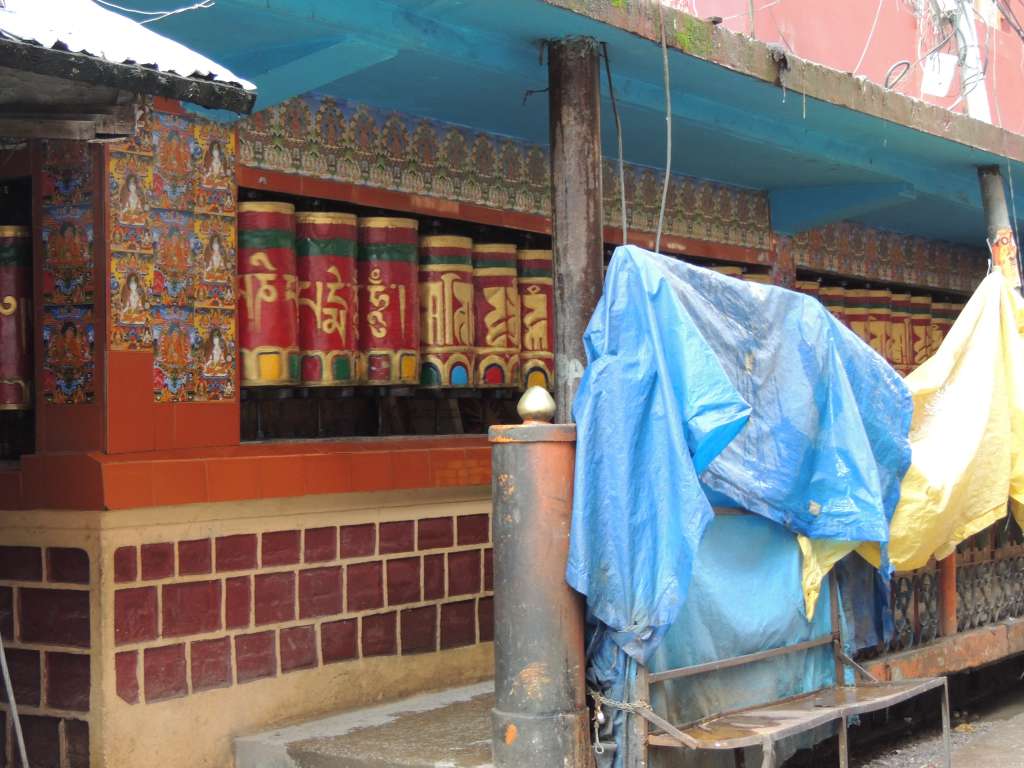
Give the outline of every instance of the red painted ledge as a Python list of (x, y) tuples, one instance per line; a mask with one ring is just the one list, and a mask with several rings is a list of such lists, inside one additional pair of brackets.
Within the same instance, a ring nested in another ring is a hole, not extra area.
[(485, 435), (453, 437), (366, 439), (330, 441), (252, 443), (229, 447), (159, 451), (115, 455), (92, 453), (31, 455), (23, 457), (18, 468), (0, 469), (0, 509), (118, 509), (337, 493), (486, 485), (490, 483), (490, 448)]

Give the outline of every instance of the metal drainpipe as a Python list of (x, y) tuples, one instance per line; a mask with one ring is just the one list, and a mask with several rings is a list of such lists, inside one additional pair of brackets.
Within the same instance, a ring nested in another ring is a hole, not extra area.
[(574, 424), (550, 424), (556, 405), (546, 390), (533, 386), (519, 402), (519, 413), (526, 423), (516, 426), (493, 426), (490, 430), (493, 458), (493, 511), (496, 705), (492, 715), (494, 764), (496, 768), (581, 768), (592, 765), (585, 694), (582, 598), (565, 583), (571, 513), (576, 430)]

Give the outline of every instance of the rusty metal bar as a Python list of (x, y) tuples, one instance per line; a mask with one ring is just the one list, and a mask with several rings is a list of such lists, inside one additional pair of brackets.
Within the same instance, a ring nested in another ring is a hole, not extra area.
[(939, 581), (938, 601), (939, 623), (939, 636), (952, 636), (958, 632), (957, 558), (955, 552), (938, 562), (937, 568)]
[(735, 657), (707, 662), (691, 666), (649, 674), (649, 681), (651, 685), (669, 680), (683, 678), (715, 671), (746, 665), (779, 656), (785, 655), (833, 644), (833, 636), (829, 634), (803, 642)]
[(549, 101), (552, 201), (552, 232), (555, 308), (555, 397), (557, 405), (556, 422), (569, 424), (572, 420), (571, 405), (586, 363), (583, 334), (600, 296), (603, 279), (603, 208), (600, 124), (599, 46), (593, 38), (571, 37), (549, 42)]
[(520, 400), (520, 413), (528, 422), (520, 426), (492, 426), (494, 576), (495, 580), (495, 677), (496, 705), (492, 714), (494, 763), (496, 768), (520, 768), (524, 766), (561, 766), (565, 768), (583, 768), (592, 764), (584, 680), (583, 599), (565, 583), (572, 503), (575, 426), (537, 423), (529, 419), (554, 414), (554, 403), (544, 389), (533, 387)]

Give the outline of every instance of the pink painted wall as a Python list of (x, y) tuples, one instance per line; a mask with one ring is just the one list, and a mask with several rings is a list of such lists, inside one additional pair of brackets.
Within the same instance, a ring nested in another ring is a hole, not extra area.
[[(735, 32), (750, 34), (765, 42), (781, 44), (797, 56), (882, 83), (890, 66), (901, 60), (918, 62), (893, 90), (960, 112), (966, 111), (960, 85), (960, 72), (957, 68), (946, 96), (922, 93), (924, 62), (918, 61), (948, 35), (948, 24), (937, 34), (933, 26), (929, 0), (740, 0), (664, 0), (665, 4), (701, 17), (722, 16), (724, 26)], [(994, 0), (966, 0), (976, 8), (975, 17), (982, 63), (988, 62), (984, 86), (988, 94), (993, 124), (1024, 134), (1024, 45), (1005, 18), (997, 14), (994, 27), (982, 19)], [(1006, 0), (1019, 19), (1024, 23), (1024, 1)], [(957, 53), (955, 37), (942, 50), (953, 54)], [(919, 13), (915, 5), (927, 10)], [(753, 20), (748, 11), (753, 6)]]

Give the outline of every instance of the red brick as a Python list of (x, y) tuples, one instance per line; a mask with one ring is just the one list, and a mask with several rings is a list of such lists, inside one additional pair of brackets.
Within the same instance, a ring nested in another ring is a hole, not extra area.
[(300, 559), (300, 531), (293, 530), (262, 533), (261, 542), (261, 566), (265, 567), (297, 564)]
[(439, 599), (445, 597), (445, 555), (431, 555), (424, 557), (424, 600)]
[(90, 579), (89, 570), (89, 558), (85, 550), (77, 548), (48, 548), (46, 552), (47, 560), (47, 581), (69, 583), (88, 584)]
[(376, 609), (383, 606), (383, 570), (381, 562), (372, 562), (349, 565), (347, 569), (346, 579), (347, 593), (347, 610), (351, 612)]
[(371, 556), (375, 554), (375, 542), (376, 534), (375, 525), (371, 523), (358, 525), (342, 526), (340, 530), (340, 553), (342, 558), (350, 558)]
[(145, 649), (143, 659), (145, 698), (147, 703), (187, 695), (185, 644), (174, 645)]
[(337, 528), (333, 527), (310, 529), (305, 530), (304, 535), (305, 562), (322, 562), (334, 560), (337, 556)]
[(389, 605), (395, 605), (420, 601), (420, 559), (417, 557), (388, 560), (386, 565), (387, 571), (387, 592)]
[(493, 598), (489, 597), (481, 598), (478, 602), (479, 642), (493, 641), (494, 637), (494, 617)]
[(230, 640), (227, 636), (216, 639), (192, 642), (190, 646), (191, 662), (191, 679), (193, 691), (201, 691), (231, 685), (231, 657)]
[[(31, 716), (22, 714), (20, 720), (27, 753), (29, 757), (32, 768), (61, 768), (59, 727), (60, 719), (55, 717)], [(14, 759), (10, 765), (14, 766), (20, 766), (20, 759)]]
[(156, 543), (141, 545), (141, 574), (143, 580), (163, 579), (174, 575), (174, 545), (170, 543)]
[(452, 546), (454, 542), (453, 522), (451, 517), (425, 519), (418, 521), (417, 542), (418, 548), (422, 550), (427, 549), (443, 548)]
[(90, 706), (90, 657), (86, 654), (52, 653), (48, 651), (45, 655), (46, 679), (46, 705), (51, 708), (78, 711), (88, 711)]
[(317, 666), (317, 661), (315, 629), (313, 625), (280, 629), (279, 637), (282, 672), (311, 668)]
[(488, 543), (490, 536), (490, 520), (487, 514), (462, 516), (458, 518), (458, 545), (464, 545)]
[(481, 585), (481, 558), (479, 550), (448, 553), (448, 594), (452, 596), (479, 593)]
[(432, 605), (419, 608), (408, 609), (401, 612), (401, 653), (405, 654), (431, 652), (437, 650), (437, 607)]
[(118, 583), (135, 581), (138, 577), (137, 550), (135, 546), (127, 546), (116, 549), (114, 555), (114, 580)]
[(244, 635), (235, 636), (235, 653), (238, 684), (257, 679), (276, 676), (275, 632), (270, 631)]
[(257, 534), (241, 534), (216, 538), (216, 568), (218, 572), (251, 569), (257, 568)]
[(137, 651), (116, 653), (115, 662), (116, 690), (119, 697), (129, 704), (139, 703), (139, 689), (137, 673)]
[(225, 620), (227, 629), (245, 628), (250, 626), (252, 610), (251, 576), (227, 578), (225, 583), (226, 595)]
[(164, 585), (162, 589), (162, 636), (173, 637), (197, 634), (221, 629), (221, 582), (217, 580)]
[(121, 644), (154, 640), (158, 634), (157, 587), (141, 587), (143, 588), (122, 589), (115, 591), (115, 643)]
[(357, 623), (354, 619), (331, 622), (326, 622), (321, 625), (321, 651), (324, 664), (356, 658), (358, 654), (357, 641)]
[(396, 631), (396, 614), (393, 612), (362, 617), (362, 654), (365, 657), (397, 654)]
[(470, 600), (460, 602), (441, 605), (441, 645), (442, 649), (474, 644), (476, 640), (476, 626), (477, 618), (475, 601)]
[(254, 595), (254, 607), (255, 622), (257, 626), (265, 624), (293, 620), (295, 616), (295, 587), (296, 581), (294, 571), (285, 573), (259, 574), (255, 576)]
[(484, 549), (483, 555), (484, 561), (484, 585), (483, 587), (485, 591), (493, 591), (493, 548)]
[(305, 618), (342, 613), (342, 570), (340, 566), (308, 569), (299, 572), (299, 618)]
[(403, 521), (399, 522), (381, 523), (379, 527), (379, 553), (384, 554), (390, 554), (413, 551), (415, 547), (415, 521)]
[(89, 607), (89, 592), (80, 590), (75, 591), (59, 589), (21, 588), (18, 592), (20, 639), (25, 642), (64, 645), (78, 647), (90, 647)]
[(0, 579), (24, 581), (42, 581), (42, 550), (38, 547), (8, 546), (0, 546)]
[(199, 575), (211, 573), (212, 569), (212, 543), (210, 539), (198, 539), (199, 540), (178, 541), (178, 570), (180, 575)]
[(0, 636), (5, 641), (11, 641), (13, 638), (13, 589), (10, 587), (0, 587)]
[[(19, 705), (32, 706), (39, 706), (41, 694), (41, 673), (40, 652), (32, 650), (9, 648), (5, 648), (8, 666), (11, 677), (15, 700)], [(5, 686), (0, 682), (0, 702), (7, 704), (7, 696)]]
[(65, 720), (65, 742), (68, 747), (68, 768), (89, 768), (89, 724), (82, 720)]
[(89, 726), (87, 722), (76, 720), (64, 720), (67, 763), (67, 768), (89, 768), (90, 764), (89, 743)]

